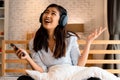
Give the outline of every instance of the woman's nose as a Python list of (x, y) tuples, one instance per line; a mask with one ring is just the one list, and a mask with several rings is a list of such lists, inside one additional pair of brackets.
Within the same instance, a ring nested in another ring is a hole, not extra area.
[(51, 14), (49, 13), (45, 16), (47, 17), (51, 17)]

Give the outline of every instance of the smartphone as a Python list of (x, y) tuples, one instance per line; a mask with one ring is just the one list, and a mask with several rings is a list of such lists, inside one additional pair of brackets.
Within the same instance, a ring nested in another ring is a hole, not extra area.
[[(15, 44), (11, 43), (10, 46), (13, 47), (14, 51), (20, 50), (19, 49)], [(21, 55), (24, 56), (25, 56), (25, 53), (22, 52)]]

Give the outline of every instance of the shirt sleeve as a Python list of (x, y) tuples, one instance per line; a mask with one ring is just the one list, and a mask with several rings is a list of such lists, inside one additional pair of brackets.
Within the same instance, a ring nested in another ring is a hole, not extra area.
[(33, 50), (33, 41), (32, 39), (29, 43), (29, 48), (31, 55), (31, 57), (35, 63), (41, 67), (42, 67), (42, 69), (46, 72), (47, 71), (47, 67), (45, 66), (41, 60), (40, 55), (40, 51), (36, 52)]
[(70, 53), (71, 59), (73, 65), (77, 65), (80, 54), (80, 51), (79, 46), (77, 40), (78, 40), (77, 37), (73, 36), (72, 35), (71, 45), (71, 49)]

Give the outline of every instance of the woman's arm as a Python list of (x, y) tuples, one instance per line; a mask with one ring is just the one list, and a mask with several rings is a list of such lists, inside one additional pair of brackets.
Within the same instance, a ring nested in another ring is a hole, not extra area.
[[(21, 59), (25, 59), (29, 62), (33, 69), (38, 71), (42, 73), (43, 72), (45, 71), (41, 68), (43, 67), (38, 66), (32, 59), (26, 51), (22, 49), (20, 49), (16, 52), (17, 54), (17, 56)], [(24, 55), (26, 56), (21, 56), (22, 53), (26, 54)]]
[(101, 28), (97, 29), (87, 37), (85, 46), (83, 52), (82, 51), (81, 55), (78, 60), (78, 65), (81, 66), (85, 66), (85, 65), (87, 61), (90, 48), (91, 44), (93, 41), (94, 40), (103, 32), (106, 30), (106, 26), (105, 28), (99, 27)]

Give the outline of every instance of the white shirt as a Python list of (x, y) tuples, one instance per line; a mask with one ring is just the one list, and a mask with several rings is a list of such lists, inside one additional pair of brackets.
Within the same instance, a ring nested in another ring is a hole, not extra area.
[(33, 49), (33, 38), (30, 42), (29, 47), (31, 54), (32, 59), (40, 66), (45, 70), (43, 71), (47, 71), (49, 67), (53, 66), (53, 65), (68, 64), (73, 65), (77, 65), (79, 56), (80, 56), (80, 52), (78, 43), (77, 42), (77, 37), (75, 36), (71, 36), (68, 38), (66, 38), (66, 56), (62, 57), (57, 59), (53, 57), (53, 52), (51, 52), (51, 51), (48, 47), (48, 52), (47, 52), (43, 49), (42, 49), (37, 52), (36, 53)]

